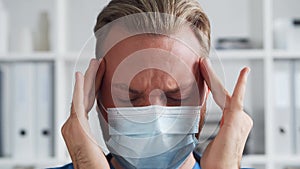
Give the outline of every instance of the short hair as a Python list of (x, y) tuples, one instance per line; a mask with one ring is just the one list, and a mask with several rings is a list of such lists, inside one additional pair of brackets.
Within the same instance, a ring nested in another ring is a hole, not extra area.
[[(208, 55), (210, 48), (210, 26), (209, 19), (203, 11), (198, 1), (196, 0), (111, 0), (107, 6), (99, 13), (96, 24), (94, 28), (94, 32), (97, 40), (97, 42), (102, 42), (96, 44), (96, 57), (99, 58), (97, 51), (97, 46), (102, 44), (103, 43), (108, 32), (101, 32), (102, 35), (98, 35), (97, 31), (104, 27), (106, 25), (120, 18), (132, 15), (139, 14), (147, 13), (148, 15), (144, 15), (142, 22), (140, 21), (133, 21), (133, 23), (128, 24), (124, 26), (132, 25), (137, 26), (143, 25), (143, 28), (150, 29), (151, 32), (162, 32), (167, 33), (176, 32), (179, 28), (188, 22), (193, 31), (195, 35), (198, 39), (201, 45), (202, 49), (204, 49), (205, 53), (204, 55)], [(164, 16), (173, 16), (171, 17), (166, 17)], [(184, 19), (185, 23), (181, 21)]]

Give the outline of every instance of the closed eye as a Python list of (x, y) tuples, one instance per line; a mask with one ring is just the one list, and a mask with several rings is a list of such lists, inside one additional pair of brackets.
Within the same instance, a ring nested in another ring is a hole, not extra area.
[(166, 98), (170, 101), (180, 102), (188, 100), (190, 97), (189, 96), (184, 98), (179, 97), (181, 98), (169, 97), (168, 95)]
[(129, 97), (125, 99), (126, 98), (120, 98), (122, 97), (118, 98), (118, 102), (119, 101), (123, 103), (131, 103), (136, 101), (140, 99), (142, 97), (137, 97), (129, 98)]

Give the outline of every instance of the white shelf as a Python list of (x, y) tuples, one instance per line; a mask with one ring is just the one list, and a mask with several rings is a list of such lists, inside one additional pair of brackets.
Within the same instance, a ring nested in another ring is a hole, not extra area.
[(278, 50), (274, 50), (272, 53), (273, 58), (276, 59), (300, 59), (300, 51), (290, 51)]
[(248, 60), (263, 59), (266, 54), (267, 53), (263, 50), (257, 49), (251, 49), (249, 50), (217, 50), (216, 53), (218, 57), (222, 60)]
[(19, 165), (28, 166), (52, 166), (63, 165), (69, 163), (70, 161), (66, 159), (64, 160), (56, 158), (43, 159), (39, 160), (34, 159), (28, 160), (17, 160), (10, 158), (0, 158), (0, 166), (12, 166), (16, 165), (21, 166)]
[(264, 155), (245, 155), (244, 157), (243, 155), (242, 164), (265, 164), (267, 160), (267, 157)]
[(92, 59), (94, 56), (95, 55), (87, 56), (82, 56), (80, 52), (67, 52), (69, 53), (64, 53), (59, 55), (59, 58), (63, 59), (64, 61), (71, 62), (80, 61), (84, 61)]
[(31, 53), (12, 53), (0, 54), (0, 61), (54, 61), (56, 59), (57, 55), (56, 53), (48, 52), (33, 52)]
[(292, 156), (286, 155), (281, 155), (274, 157), (274, 162), (277, 163), (283, 164), (296, 165), (300, 165), (300, 155), (296, 156), (297, 155)]
[(7, 61), (53, 61), (57, 59), (60, 60), (69, 62), (82, 61), (89, 60), (93, 58), (93, 56), (89, 57), (84, 57), (80, 56), (80, 52), (72, 52), (64, 53), (46, 52), (41, 52), (23, 53), (19, 53), (16, 52), (12, 53), (4, 53), (0, 54), (0, 61), (4, 62)]

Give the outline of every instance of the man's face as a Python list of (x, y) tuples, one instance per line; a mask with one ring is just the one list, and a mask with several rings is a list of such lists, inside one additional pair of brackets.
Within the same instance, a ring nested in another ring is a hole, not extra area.
[[(197, 40), (191, 29), (187, 28), (178, 32), (176, 35), (180, 40), (160, 35), (149, 35), (143, 34), (130, 37), (118, 43), (111, 48), (104, 57), (105, 65), (105, 72), (102, 81), (100, 92), (101, 101), (105, 108), (118, 107), (130, 107), (154, 105), (173, 106), (199, 106), (203, 104), (207, 90), (204, 80), (199, 70), (198, 62), (201, 55), (193, 51), (200, 51), (200, 45)], [(113, 28), (108, 37), (115, 35), (118, 31)], [(102, 110), (105, 119), (107, 119), (106, 113)], [(185, 44), (181, 41), (190, 42)]]

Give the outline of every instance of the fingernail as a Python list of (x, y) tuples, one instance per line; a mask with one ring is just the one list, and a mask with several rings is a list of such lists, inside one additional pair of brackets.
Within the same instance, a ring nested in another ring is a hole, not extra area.
[(79, 72), (75, 72), (75, 80), (77, 81), (78, 80)]
[(251, 70), (248, 66), (247, 68), (246, 75), (248, 76)]
[(92, 60), (91, 58), (90, 65), (98, 60), (94, 58)]

